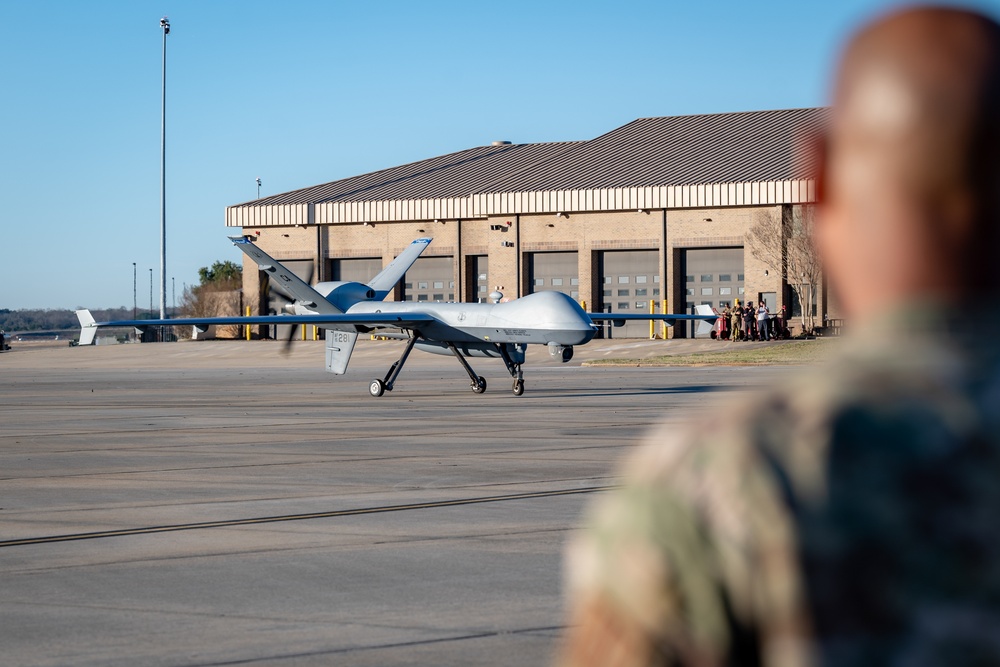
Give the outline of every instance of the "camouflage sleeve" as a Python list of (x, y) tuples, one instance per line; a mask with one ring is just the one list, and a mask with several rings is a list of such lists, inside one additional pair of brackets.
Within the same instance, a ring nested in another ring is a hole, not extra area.
[(804, 649), (808, 626), (803, 607), (791, 520), (783, 504), (780, 486), (766, 460), (752, 448), (745, 433), (754, 433), (752, 418), (724, 427), (679, 435), (665, 428), (653, 435), (627, 463), (624, 486), (600, 500), (566, 552), (570, 623), (561, 659), (563, 665), (732, 665), (734, 656), (752, 653), (766, 665), (810, 664)]

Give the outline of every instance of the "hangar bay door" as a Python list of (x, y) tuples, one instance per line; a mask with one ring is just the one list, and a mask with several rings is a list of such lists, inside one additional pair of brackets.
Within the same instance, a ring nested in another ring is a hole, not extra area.
[(541, 252), (527, 253), (526, 257), (528, 280), (528, 294), (543, 291), (556, 291), (564, 293), (575, 300), (579, 300), (579, 271), (578, 252)]
[(476, 302), (485, 303), (489, 301), (488, 297), (490, 291), (488, 280), (488, 255), (476, 255), (466, 257), (466, 278), (465, 283), (467, 292), (465, 300), (468, 302)]
[(333, 281), (351, 281), (366, 284), (382, 270), (382, 258), (352, 258), (350, 259), (330, 259), (330, 270), (328, 274)]
[[(649, 300), (657, 301), (657, 310), (661, 299), (661, 287), (659, 271), (659, 252), (655, 250), (635, 250), (631, 251), (604, 251), (599, 254), (599, 261), (602, 285), (600, 310), (627, 313), (649, 313)], [(639, 322), (627, 322), (625, 326), (614, 328), (611, 333), (612, 337), (631, 338), (649, 338), (649, 324), (646, 320)]]
[[(685, 249), (681, 254), (681, 270), (684, 281), (685, 297), (685, 312), (694, 314), (694, 305), (708, 304), (722, 312), (727, 305), (732, 305), (738, 298), (742, 304), (744, 297), (744, 249), (741, 247), (724, 248)], [(688, 324), (688, 337), (693, 335), (694, 325)], [(698, 335), (707, 338), (709, 334)]]
[(403, 300), (410, 301), (450, 302), (455, 300), (455, 286), (453, 268), (453, 257), (419, 257), (405, 274)]

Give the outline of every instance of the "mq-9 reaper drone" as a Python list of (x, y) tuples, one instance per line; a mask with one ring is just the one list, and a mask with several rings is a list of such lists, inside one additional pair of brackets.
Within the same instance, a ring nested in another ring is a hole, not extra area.
[(508, 302), (488, 303), (387, 302), (383, 301), (433, 239), (418, 238), (367, 284), (355, 282), (322, 282), (312, 287), (256, 246), (248, 236), (229, 238), (269, 276), (272, 283), (292, 299), (285, 315), (181, 318), (162, 320), (132, 320), (96, 322), (88, 310), (76, 311), (82, 327), (80, 345), (93, 344), (99, 327), (133, 327), (142, 330), (148, 327), (190, 325), (203, 332), (211, 325), (269, 325), (274, 324), (313, 325), (326, 329), (326, 370), (338, 375), (345, 373), (359, 334), (386, 329), (405, 330), (406, 348), (382, 378), (372, 379), (368, 389), (376, 398), (391, 390), (413, 348), (437, 354), (453, 354), (468, 374), (472, 391), (483, 394), (487, 382), (472, 369), (467, 357), (501, 358), (513, 380), (512, 391), (517, 397), (524, 393), (523, 371), (527, 344), (546, 345), (551, 355), (566, 362), (573, 358), (573, 346), (588, 343), (599, 331), (595, 322), (610, 321), (619, 327), (627, 320), (662, 320), (671, 326), (675, 321), (694, 320), (711, 323), (716, 317), (708, 306), (699, 306), (696, 315), (599, 313), (589, 313), (563, 292), (540, 291)]

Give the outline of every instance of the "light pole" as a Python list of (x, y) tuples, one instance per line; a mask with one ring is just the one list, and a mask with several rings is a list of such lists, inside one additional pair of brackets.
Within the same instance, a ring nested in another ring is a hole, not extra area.
[(261, 181), (260, 177), (256, 178), (257, 192), (257, 199), (261, 198), (260, 197)]
[(136, 262), (133, 262), (133, 320), (137, 319), (136, 318), (137, 312), (137, 273)]
[(175, 277), (171, 277), (172, 293), (172, 315), (176, 315), (176, 302)]
[(165, 114), (166, 108), (165, 104), (166, 90), (166, 38), (170, 31), (169, 19), (165, 16), (159, 20), (163, 32), (162, 49), (162, 84), (161, 107), (161, 211), (160, 234), (161, 238), (160, 257), (160, 319), (165, 319), (166, 301), (165, 295), (166, 277), (166, 261), (165, 256), (166, 234), (165, 179)]
[(149, 314), (149, 318), (152, 319), (153, 317), (153, 268), (150, 268), (150, 293)]

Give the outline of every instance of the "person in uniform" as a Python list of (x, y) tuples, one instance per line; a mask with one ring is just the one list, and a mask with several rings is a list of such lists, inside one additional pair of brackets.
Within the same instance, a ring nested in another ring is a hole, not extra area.
[(1000, 349), (967, 314), (1000, 287), (993, 254), (1000, 245), (1000, 25), (985, 16), (960, 9), (925, 7), (894, 12), (868, 25), (851, 40), (840, 62), (828, 125), (816, 145), (820, 166), (815, 240), (851, 329), (831, 363), (766, 392), (745, 395), (725, 416), (681, 429), (664, 425), (624, 464), (624, 485), (600, 498), (567, 550), (568, 627), (558, 662), (563, 665), (999, 665), (1000, 649)]
[(731, 336), (732, 340), (737, 341), (741, 340), (741, 331), (740, 326), (742, 310), (737, 300), (731, 314), (731, 329), (732, 333)]

